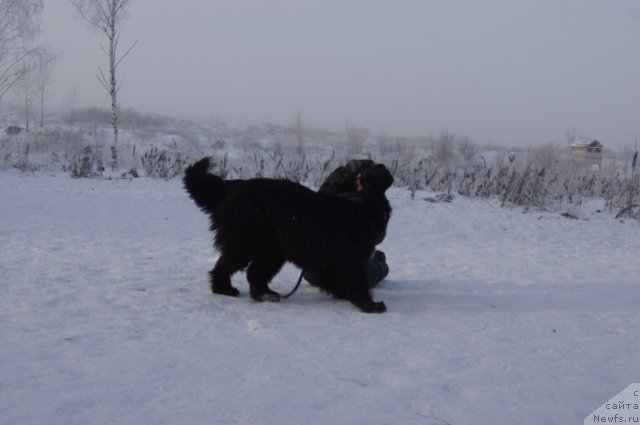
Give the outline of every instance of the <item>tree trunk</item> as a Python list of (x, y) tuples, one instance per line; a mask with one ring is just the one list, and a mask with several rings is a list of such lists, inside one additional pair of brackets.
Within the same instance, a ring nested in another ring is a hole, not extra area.
[(41, 88), (40, 97), (40, 128), (42, 129), (44, 126), (44, 112), (45, 96), (45, 92), (43, 88)]
[(25, 89), (25, 130), (28, 134), (30, 131), (29, 112), (29, 106), (28, 91), (29, 90)]
[[(112, 122), (113, 133), (111, 149), (111, 166), (113, 171), (118, 168), (118, 154), (117, 150), (118, 138), (118, 124), (117, 101), (116, 65), (116, 45), (117, 41), (116, 26), (116, 17), (112, 16), (110, 24), (110, 37), (109, 35), (110, 45), (109, 55), (110, 65), (109, 71), (110, 77), (110, 81), (109, 90), (111, 98)], [(115, 8), (111, 11), (115, 16)]]

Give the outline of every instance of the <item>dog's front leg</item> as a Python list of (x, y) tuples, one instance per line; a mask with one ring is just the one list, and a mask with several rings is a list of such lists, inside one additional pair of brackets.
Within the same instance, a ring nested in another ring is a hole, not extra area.
[(386, 311), (386, 306), (383, 301), (377, 302), (372, 299), (369, 287), (369, 278), (366, 265), (365, 267), (360, 268), (357, 274), (351, 277), (348, 281), (346, 287), (346, 297), (350, 302), (356, 306), (362, 311), (368, 313), (382, 313)]

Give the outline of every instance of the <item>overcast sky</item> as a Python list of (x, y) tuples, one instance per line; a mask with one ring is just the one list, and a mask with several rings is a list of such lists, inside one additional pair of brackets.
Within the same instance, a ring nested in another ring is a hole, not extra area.
[[(137, 39), (138, 44), (120, 68), (123, 84), (120, 94), (120, 106), (184, 117), (221, 118), (234, 122), (291, 124), (299, 111), (308, 126), (342, 130), (349, 124), (397, 135), (436, 135), (444, 128), (482, 143), (490, 141), (507, 146), (565, 141), (566, 131), (598, 139), (608, 146), (632, 146), (640, 135), (640, 1), (634, 0), (196, 0), (133, 0), (122, 29), (121, 52)], [(106, 93), (96, 79), (97, 68), (108, 63), (99, 46), (102, 39), (73, 17), (75, 13), (67, 0), (45, 0), (43, 40), (61, 55), (52, 91), (59, 107), (74, 89), (82, 105), (108, 105)]]

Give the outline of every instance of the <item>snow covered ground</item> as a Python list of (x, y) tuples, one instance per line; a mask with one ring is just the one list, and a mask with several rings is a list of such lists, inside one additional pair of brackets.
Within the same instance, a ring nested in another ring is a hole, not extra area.
[[(457, 198), (451, 203), (429, 203), (422, 192), (412, 201), (407, 190), (395, 188), (388, 193), (394, 210), (387, 238), (381, 247), (387, 254), (392, 273), (375, 291), (375, 299), (386, 301), (388, 313), (368, 316), (346, 302), (334, 300), (305, 284), (292, 298), (277, 304), (251, 302), (243, 274), (233, 280), (243, 293), (239, 299), (210, 295), (206, 276), (216, 257), (206, 216), (187, 198), (178, 180), (72, 180), (66, 175), (23, 175), (6, 170), (0, 173), (0, 419), (2, 424), (297, 424), (580, 424), (587, 415), (629, 384), (640, 381), (640, 226), (636, 221), (620, 222), (594, 204), (584, 215), (589, 220), (569, 220), (556, 214), (506, 209), (488, 201)], [(284, 293), (293, 286), (299, 272), (288, 266), (276, 278), (271, 287)]]

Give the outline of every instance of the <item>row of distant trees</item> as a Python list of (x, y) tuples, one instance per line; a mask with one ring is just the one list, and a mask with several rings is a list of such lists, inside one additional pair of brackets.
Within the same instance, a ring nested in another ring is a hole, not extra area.
[[(30, 131), (30, 104), (34, 98), (38, 101), (40, 126), (44, 126), (44, 110), (47, 91), (56, 57), (49, 47), (35, 43), (36, 36), (41, 30), (41, 17), (44, 7), (43, 0), (0, 0), (0, 102), (8, 92), (13, 91), (25, 108), (25, 130)], [(107, 40), (107, 46), (103, 48), (108, 58), (108, 69), (99, 68), (98, 80), (108, 93), (111, 101), (111, 122), (113, 133), (111, 147), (111, 167), (118, 168), (118, 106), (117, 97), (120, 87), (116, 72), (120, 64), (132, 50), (136, 43), (131, 44), (123, 54), (120, 48), (120, 26), (126, 15), (127, 9), (133, 0), (69, 0), (74, 7), (79, 17), (87, 23), (90, 27)]]
[[(40, 29), (40, 18), (43, 8), (43, 0), (0, 0), (0, 102), (9, 91), (14, 91), (20, 100), (28, 105), (34, 93), (38, 93), (41, 104), (44, 104), (45, 91), (50, 75), (50, 65), (53, 61), (53, 57), (46, 46), (33, 43), (35, 38)], [(28, 120), (25, 125), (29, 126)]]

